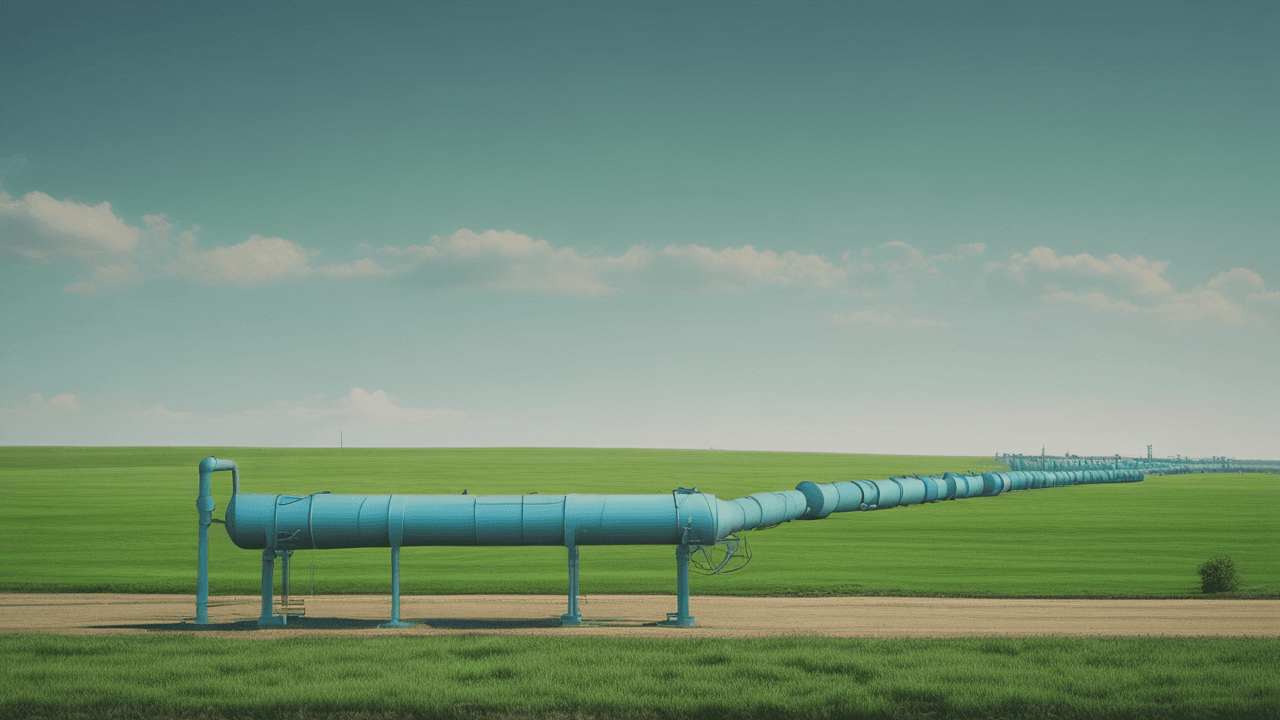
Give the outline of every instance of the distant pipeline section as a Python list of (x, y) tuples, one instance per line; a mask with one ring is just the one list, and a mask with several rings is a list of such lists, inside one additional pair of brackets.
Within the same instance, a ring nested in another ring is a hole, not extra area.
[(1138, 469), (1090, 469), (1070, 471), (1026, 471), (898, 477), (882, 480), (857, 480), (824, 484), (804, 481), (795, 490), (761, 493), (729, 501), (693, 489), (658, 495), (348, 495), (321, 493), (305, 496), (234, 493), (224, 519), (229, 537), (239, 548), (280, 550), (420, 546), (502, 546), (661, 545), (709, 546), (739, 532), (767, 528), (796, 520), (819, 520), (834, 513), (876, 510), (976, 497), (990, 497), (1014, 491), (1086, 484), (1139, 482), (1145, 475)]
[(1049, 457), (1005, 455), (999, 458), (1009, 465), (1012, 470), (1046, 470), (1053, 471), (1103, 468), (1118, 469), (1138, 469), (1148, 475), (1254, 473), (1280, 473), (1280, 462), (1263, 460), (1241, 460), (1220, 458), (1200, 460), (1184, 460), (1129, 458), (1117, 458), (1113, 460), (1086, 459), (1074, 457)]
[(1086, 484), (1140, 482), (1144, 477), (1142, 470), (1114, 470), (1095, 469), (1063, 472), (1031, 471), (964, 474), (947, 473), (940, 476), (914, 476), (896, 477), (885, 480), (859, 480), (822, 484), (806, 481), (799, 483), (794, 491), (757, 494), (727, 502), (721, 501), (720, 525), (721, 537), (735, 532), (769, 527), (793, 520), (817, 520), (838, 512), (867, 511), (975, 497), (990, 497), (1014, 491)]

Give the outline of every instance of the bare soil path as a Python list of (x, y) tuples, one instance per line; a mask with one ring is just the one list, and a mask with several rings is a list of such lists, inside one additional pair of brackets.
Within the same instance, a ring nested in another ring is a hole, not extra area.
[(695, 596), (691, 602), (698, 628), (672, 628), (651, 625), (675, 609), (675, 596), (627, 595), (587, 596), (581, 603), (585, 626), (561, 627), (558, 618), (566, 609), (563, 596), (496, 595), (403, 596), (401, 618), (420, 623), (408, 629), (383, 629), (376, 626), (390, 617), (389, 595), (314, 596), (305, 599), (307, 617), (293, 620), (288, 627), (259, 629), (260, 598), (256, 596), (211, 597), (208, 626), (194, 626), (195, 600), (193, 595), (58, 594), (0, 594), (0, 633), (47, 633), (85, 635), (143, 634), (166, 635), (197, 633), (202, 636), (247, 638), (423, 636), (474, 633), (568, 637), (759, 637), (804, 636), (885, 638), (1169, 636), (1280, 637), (1280, 600), (1072, 600), (855, 597), (821, 598), (763, 598)]

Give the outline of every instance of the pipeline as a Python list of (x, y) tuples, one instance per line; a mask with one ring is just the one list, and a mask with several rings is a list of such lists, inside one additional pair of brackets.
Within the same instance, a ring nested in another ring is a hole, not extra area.
[(1028, 471), (959, 475), (893, 477), (887, 480), (861, 480), (823, 484), (803, 481), (795, 490), (761, 493), (729, 501), (695, 490), (680, 489), (663, 495), (349, 495), (320, 493), (309, 495), (235, 494), (228, 505), (225, 524), (232, 542), (242, 549), (321, 549), (412, 546), (710, 545), (737, 532), (771, 527), (795, 520), (817, 520), (838, 512), (867, 511), (974, 497), (989, 497), (1013, 491), (1072, 485), (1140, 481), (1144, 473), (1133, 470), (1096, 470), (1088, 471)]
[(231, 541), (240, 548), (263, 550), (262, 609), (259, 625), (286, 624), (289, 614), (275, 615), (272, 604), (274, 560), (281, 557), (286, 578), (289, 557), (295, 550), (386, 547), (392, 550), (393, 610), (389, 627), (405, 627), (399, 616), (399, 549), (408, 546), (564, 546), (569, 550), (569, 610), (561, 619), (566, 624), (582, 624), (577, 604), (579, 545), (676, 545), (678, 610), (664, 624), (694, 626), (694, 618), (688, 614), (688, 576), (691, 553), (721, 543), (731, 556), (738, 548), (737, 533), (773, 527), (788, 522), (824, 519), (834, 513), (872, 511), (977, 497), (991, 497), (1015, 491), (1085, 484), (1138, 482), (1144, 478), (1142, 470), (1091, 468), (1068, 471), (1024, 471), (896, 477), (885, 480), (859, 480), (822, 484), (805, 481), (788, 491), (759, 493), (728, 501), (697, 490), (680, 488), (669, 494), (629, 495), (346, 495), (342, 494), (278, 495), (240, 493), (236, 463), (209, 457), (200, 463), (200, 552), (196, 623), (207, 623), (207, 533), (213, 508), (209, 479), (211, 472), (232, 470), (234, 487), (224, 522)]
[(1028, 470), (1064, 471), (1083, 469), (1142, 469), (1146, 475), (1248, 473), (1280, 473), (1280, 463), (1268, 460), (1242, 460), (1220, 456), (1199, 459), (1185, 458), (1136, 458), (1116, 456), (1095, 457), (1065, 456), (1032, 456), (1005, 454), (996, 456), (1015, 471)]

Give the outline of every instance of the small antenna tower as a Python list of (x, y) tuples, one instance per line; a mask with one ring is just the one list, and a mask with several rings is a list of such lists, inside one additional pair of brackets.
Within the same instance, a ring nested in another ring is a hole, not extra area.
[(340, 449), (344, 447), (344, 443), (343, 434), (341, 430), (340, 431)]

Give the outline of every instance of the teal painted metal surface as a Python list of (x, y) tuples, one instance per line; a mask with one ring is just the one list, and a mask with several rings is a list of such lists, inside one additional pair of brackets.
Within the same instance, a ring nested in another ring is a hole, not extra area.
[(567, 612), (560, 617), (563, 625), (581, 625), (583, 621), (579, 606), (579, 552), (576, 545), (571, 545), (567, 547), (569, 579)]
[(977, 497), (991, 497), (1014, 491), (1086, 484), (1142, 481), (1143, 470), (1091, 467), (1059, 471), (1037, 470), (847, 481), (825, 484), (803, 481), (794, 490), (762, 493), (727, 501), (691, 488), (660, 495), (345, 495), (341, 494), (281, 495), (240, 493), (236, 464), (208, 457), (200, 463), (200, 553), (196, 623), (207, 623), (207, 533), (213, 507), (208, 478), (213, 471), (232, 470), (233, 492), (224, 520), (229, 537), (240, 548), (263, 550), (261, 625), (284, 624), (288, 617), (273, 615), (272, 592), (275, 557), (281, 557), (287, 589), (288, 556), (297, 549), (388, 547), (392, 552), (392, 619), (383, 627), (404, 627), (399, 608), (399, 552), (405, 546), (566, 546), (569, 572), (568, 609), (561, 619), (566, 626), (583, 623), (579, 606), (579, 545), (675, 545), (677, 564), (677, 609), (663, 624), (693, 627), (695, 620), (689, 613), (689, 559), (693, 550), (719, 544), (737, 549), (736, 533), (767, 528), (797, 520), (818, 520), (840, 512), (862, 512)]
[(213, 522), (212, 513), (215, 508), (215, 503), (211, 494), (211, 481), (213, 472), (222, 471), (231, 471), (233, 484), (233, 499), (239, 492), (239, 482), (238, 469), (234, 461), (216, 459), (212, 457), (207, 457), (199, 463), (199, 484), (197, 501), (198, 519), (198, 559), (197, 610), (195, 622), (202, 624), (208, 624), (207, 602), (208, 598), (208, 529)]

